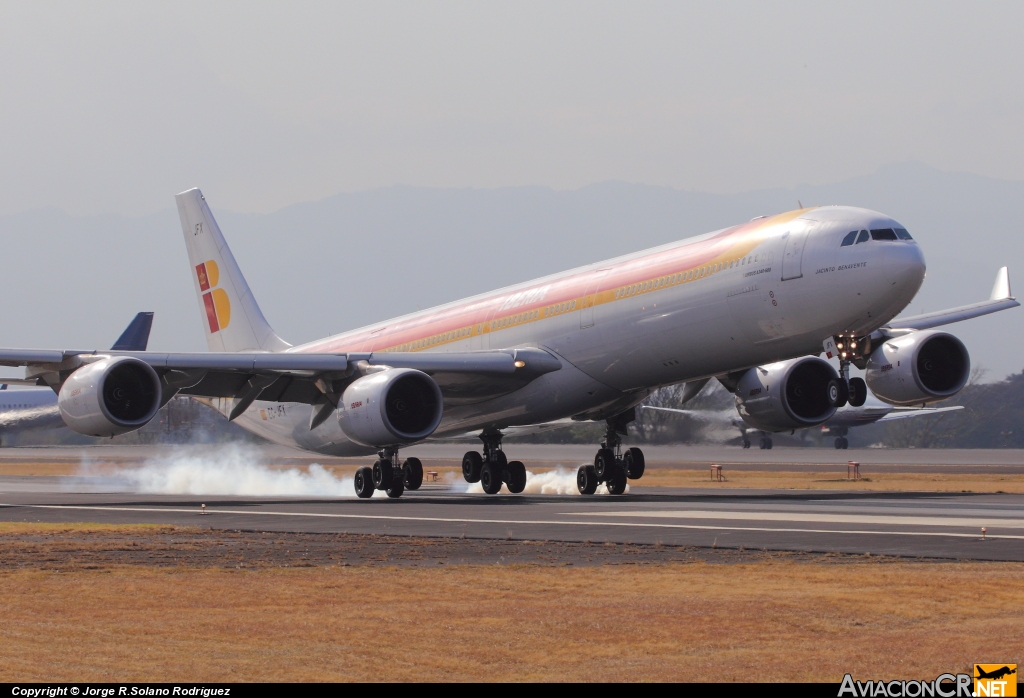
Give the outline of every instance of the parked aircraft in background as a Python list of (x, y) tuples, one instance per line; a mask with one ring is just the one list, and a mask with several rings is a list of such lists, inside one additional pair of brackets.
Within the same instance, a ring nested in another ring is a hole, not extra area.
[[(378, 454), (374, 465), (358, 469), (354, 484), (359, 497), (371, 497), (375, 487), (396, 498), (421, 484), (422, 468), (414, 457), (401, 462), (398, 451), (426, 439), (477, 431), (484, 447), (463, 456), (463, 477), (491, 494), (525, 489), (525, 464), (508, 460), (502, 448), (503, 429), (566, 419), (605, 421), (607, 430), (593, 462), (578, 469), (577, 484), (582, 493), (593, 493), (600, 482), (616, 495), (645, 471), (642, 450), (622, 447), (622, 437), (639, 404), (658, 387), (715, 376), (736, 395), (745, 417), (766, 431), (819, 425), (831, 418), (851, 394), (850, 364), (866, 369), (866, 384), (881, 400), (894, 405), (914, 405), (947, 399), (967, 382), (970, 359), (962, 341), (930, 328), (1016, 306), (1004, 268), (991, 300), (943, 312), (892, 321), (916, 295), (925, 274), (924, 255), (909, 233), (890, 217), (865, 209), (837, 206), (800, 209), (523, 283), (293, 347), (280, 338), (265, 320), (200, 190), (192, 189), (176, 196), (209, 353), (105, 352), (0, 349), (0, 364), (26, 366), (26, 381), (58, 389), (60, 413), (70, 428), (85, 434), (110, 436), (140, 428), (175, 394), (203, 397), (245, 428), (276, 442), (331, 455)], [(310, 296), (314, 304), (372, 303), (372, 289), (325, 288), (319, 279)], [(389, 250), (367, 250), (342, 264), (378, 264), (385, 284)], [(830, 347), (838, 352), (840, 372), (814, 354)], [(501, 263), (498, 251), (480, 264)]]
[[(953, 411), (962, 410), (964, 406), (930, 407), (895, 407), (869, 396), (866, 402), (860, 406), (847, 405), (836, 410), (832, 417), (821, 424), (822, 432), (836, 436), (834, 444), (836, 449), (847, 449), (849, 444), (846, 437), (850, 428), (881, 422), (931, 415)], [(757, 429), (745, 421), (741, 413), (733, 408), (723, 411), (680, 409), (642, 405), (643, 409), (678, 414), (684, 414), (704, 421), (731, 425), (740, 431), (743, 449), (750, 448), (751, 442), (748, 431), (760, 431), (760, 449), (771, 449), (773, 445), (770, 432)]]
[[(65, 427), (66, 425), (59, 411), (57, 393), (51, 388), (29, 388), (9, 391), (5, 382), (0, 387), (0, 436), (14, 432)], [(153, 318), (153, 312), (139, 312), (111, 348), (114, 351), (146, 351)]]

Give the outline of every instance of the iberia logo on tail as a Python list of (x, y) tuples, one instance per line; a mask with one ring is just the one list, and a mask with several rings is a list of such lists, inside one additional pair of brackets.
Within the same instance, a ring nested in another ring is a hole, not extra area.
[(223, 289), (217, 288), (219, 280), (219, 269), (217, 263), (213, 260), (197, 265), (196, 270), (211, 333), (215, 333), (229, 325), (231, 308), (229, 297)]

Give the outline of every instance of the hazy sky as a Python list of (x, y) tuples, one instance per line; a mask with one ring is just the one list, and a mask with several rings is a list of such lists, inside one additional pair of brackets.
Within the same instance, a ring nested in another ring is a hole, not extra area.
[(138, 215), (169, 208), (175, 193), (197, 184), (224, 210), (265, 213), (295, 202), (398, 183), (448, 187), (492, 187), (537, 183), (563, 189), (611, 179), (725, 193), (757, 188), (833, 182), (872, 171), (886, 163), (915, 160), (937, 167), (1006, 179), (1024, 180), (1024, 3), (683, 3), (521, 2), (413, 3), (257, 3), (14, 3), (0, 4), (0, 215), (51, 205), (77, 215), (110, 212)]

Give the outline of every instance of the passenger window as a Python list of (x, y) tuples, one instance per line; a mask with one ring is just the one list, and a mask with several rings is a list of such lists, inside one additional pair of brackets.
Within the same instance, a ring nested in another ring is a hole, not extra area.
[(852, 231), (844, 237), (841, 246), (849, 246), (853, 245), (859, 231)]
[(861, 230), (857, 239), (857, 244), (865, 242), (869, 239), (869, 234), (867, 230)]
[(895, 228), (895, 232), (899, 239), (904, 240), (911, 240), (913, 239), (907, 230), (900, 228)]
[(896, 240), (898, 239), (893, 229), (875, 229), (871, 230), (871, 239), (878, 240)]

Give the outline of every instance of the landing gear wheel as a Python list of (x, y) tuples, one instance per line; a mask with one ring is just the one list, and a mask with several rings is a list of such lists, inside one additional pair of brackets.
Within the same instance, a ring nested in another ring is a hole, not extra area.
[(595, 457), (594, 466), (595, 472), (598, 478), (602, 480), (607, 479), (609, 473), (616, 465), (614, 452), (611, 449), (605, 448), (600, 449)]
[(844, 450), (848, 449), (848, 441), (844, 436), (841, 440), (841, 449)]
[(372, 497), (374, 490), (372, 467), (364, 466), (357, 469), (354, 480), (355, 490), (358, 498), (368, 498)]
[(630, 479), (640, 479), (643, 475), (645, 471), (645, 459), (642, 450), (635, 447), (628, 449), (624, 457), (624, 463), (627, 477)]
[(827, 395), (830, 406), (838, 409), (846, 405), (849, 398), (849, 392), (845, 381), (841, 379), (831, 379), (827, 385)]
[(496, 450), (491, 452), (489, 462), (495, 466), (498, 470), (499, 476), (506, 467), (508, 463), (507, 458), (503, 451)]
[(616, 495), (620, 495), (624, 493), (627, 485), (627, 476), (625, 470), (617, 465), (614, 465), (609, 473), (606, 481), (609, 494)]
[(580, 493), (584, 495), (591, 495), (595, 493), (598, 485), (598, 478), (595, 471), (594, 466), (588, 465), (583, 465), (579, 467), (577, 475), (577, 486)]
[(751, 443), (749, 439), (744, 438), (742, 442), (742, 448), (744, 449), (748, 449), (751, 447)]
[(839, 450), (843, 448), (842, 444), (843, 440), (842, 437), (838, 437), (835, 439), (834, 446), (836, 450)]
[(859, 407), (865, 403), (867, 395), (867, 387), (865, 382), (862, 378), (856, 377), (849, 380), (849, 390), (850, 394), (849, 401), (850, 406)]
[(393, 468), (390, 462), (379, 458), (374, 464), (372, 468), (372, 481), (375, 488), (381, 490), (387, 490), (390, 486), (393, 479)]
[(770, 437), (765, 436), (761, 438), (760, 445), (761, 450), (768, 450), (772, 449), (772, 441)]
[(399, 477), (394, 477), (391, 482), (390, 486), (386, 488), (386, 493), (389, 498), (396, 499), (401, 497), (405, 488), (403, 479)]
[(414, 491), (419, 489), (422, 483), (423, 477), (423, 470), (421, 461), (417, 458), (411, 457), (404, 461), (402, 468), (404, 475), (404, 482), (405, 488)]
[(462, 462), (462, 470), (464, 479), (469, 483), (475, 483), (480, 481), (482, 464), (482, 458), (479, 452), (474, 451), (470, 451), (464, 454)]
[(770, 451), (773, 447), (773, 443), (772, 439), (769, 437), (767, 438), (766, 439), (766, 448)]
[(506, 478), (506, 483), (510, 492), (514, 494), (518, 494), (524, 491), (526, 484), (526, 472), (525, 465), (519, 461), (513, 461), (508, 463), (505, 470)]
[(498, 468), (496, 464), (492, 463), (485, 463), (482, 467), (480, 473), (480, 482), (486, 494), (497, 494), (500, 490), (503, 484), (502, 477), (502, 469)]

